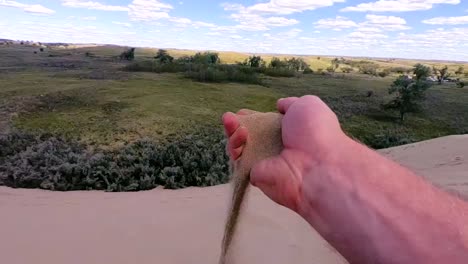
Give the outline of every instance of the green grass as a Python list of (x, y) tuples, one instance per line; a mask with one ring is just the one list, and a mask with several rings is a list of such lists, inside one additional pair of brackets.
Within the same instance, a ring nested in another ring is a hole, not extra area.
[[(290, 78), (276, 78), (268, 77), (264, 80), (265, 86), (228, 83), (215, 84), (194, 82), (179, 74), (130, 73), (119, 70), (127, 63), (114, 59), (125, 48), (114, 46), (46, 50), (43, 54), (33, 54), (34, 47), (0, 47), (0, 77), (2, 81), (0, 88), (0, 112), (4, 104), (23, 103), (13, 121), (15, 127), (25, 131), (58, 133), (79, 139), (90, 144), (115, 146), (147, 137), (159, 140), (174, 135), (186, 134), (203, 126), (214, 127), (221, 131), (220, 119), (223, 112), (247, 108), (262, 111), (273, 111), (277, 98), (313, 94), (323, 98), (338, 115), (345, 130), (352, 136), (370, 145), (377, 146), (390, 137), (396, 144), (417, 141), (457, 133), (468, 133), (468, 88), (455, 88), (455, 84), (436, 85), (428, 91), (428, 98), (421, 113), (410, 114), (404, 125), (394, 121), (398, 114), (382, 110), (380, 106), (390, 99), (387, 90), (395, 76), (383, 78), (354, 73), (350, 74), (319, 75), (313, 74)], [(305, 58), (314, 69), (327, 67), (332, 58), (309, 56)], [(242, 61), (248, 54), (221, 52), (221, 60), (228, 62)], [(376, 61), (382, 65), (403, 66), (412, 65), (415, 61), (396, 60), (392, 61)], [(137, 49), (137, 59), (150, 58), (157, 49)], [(171, 54), (179, 56), (193, 54), (194, 51), (170, 50)], [(97, 56), (91, 59), (84, 55), (88, 50)], [(51, 52), (58, 57), (47, 57)], [(370, 97), (366, 96), (369, 91), (374, 94)]]

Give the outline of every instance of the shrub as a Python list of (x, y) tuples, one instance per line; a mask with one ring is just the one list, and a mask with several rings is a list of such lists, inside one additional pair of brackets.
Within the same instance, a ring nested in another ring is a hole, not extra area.
[(120, 59), (122, 60), (126, 60), (130, 61), (134, 59), (135, 55), (134, 56), (135, 50), (135, 48), (129, 48), (129, 49), (125, 51), (120, 54)]
[(37, 136), (16, 132), (0, 138), (0, 184), (16, 188), (37, 188), (60, 191), (79, 190), (134, 191), (153, 189), (158, 186), (173, 189), (182, 188), (190, 186), (210, 186), (227, 182), (228, 176), (227, 157), (225, 153), (225, 141), (221, 133), (213, 133), (213, 131), (206, 131), (161, 144), (148, 140), (140, 140), (115, 151), (89, 151), (83, 144), (50, 135)]
[(377, 75), (377, 73), (378, 65), (377, 65), (374, 63), (364, 63), (366, 64), (361, 64), (358, 66), (359, 70), (362, 74), (375, 75), (373, 76)]
[(410, 72), (411, 72), (411, 68), (403, 67), (393, 67), (389, 68), (389, 70), (391, 73), (403, 74), (409, 71)]
[(160, 64), (163, 64), (172, 63), (174, 59), (173, 57), (169, 55), (167, 51), (162, 49), (159, 49), (155, 58)]
[(315, 72), (309, 67), (308, 67), (304, 69), (303, 74), (312, 74)]
[(391, 73), (389, 69), (384, 69), (384, 70), (378, 73), (378, 76), (383, 78), (386, 77)]
[(206, 68), (201, 68), (194, 71), (188, 71), (186, 74), (187, 77), (197, 81), (204, 82), (237, 82), (241, 83), (262, 84), (261, 80), (255, 70), (251, 68), (246, 66), (230, 65), (219, 65), (215, 66), (210, 66)]
[(408, 134), (400, 131), (393, 131), (385, 130), (384, 132), (363, 138), (363, 143), (375, 149), (379, 149), (386, 148), (403, 145), (408, 144), (415, 142), (415, 140), (411, 138)]
[(350, 73), (354, 71), (354, 69), (350, 67), (342, 67), (341, 70), (343, 73)]
[(296, 71), (291, 69), (285, 68), (274, 68), (268, 67), (270, 68), (265, 68), (263, 71), (264, 74), (273, 77), (294, 77), (296, 73)]
[(465, 86), (465, 83), (463, 81), (459, 81), (458, 83), (457, 81), (457, 87), (462, 88), (466, 87)]
[(39, 50), (41, 51), (39, 52), (44, 52), (44, 48), (41, 47)]
[(394, 81), (392, 85), (389, 89), (389, 94), (396, 94), (396, 97), (385, 107), (398, 109), (400, 113), (400, 121), (403, 122), (406, 114), (411, 112), (415, 112), (419, 110), (419, 104), (425, 97), (425, 92), (431, 85), (426, 79), (430, 73), (430, 68), (421, 64), (416, 64), (413, 71), (416, 76), (416, 79), (410, 79), (405, 76), (401, 76)]
[(202, 52), (204, 53), (197, 52), (191, 59), (191, 61), (196, 64), (207, 64), (205, 65), (214, 64), (220, 64), (221, 62), (218, 53), (210, 52)]
[(335, 72), (335, 68), (336, 67), (330, 66), (326, 68), (326, 71), (330, 73), (334, 73)]

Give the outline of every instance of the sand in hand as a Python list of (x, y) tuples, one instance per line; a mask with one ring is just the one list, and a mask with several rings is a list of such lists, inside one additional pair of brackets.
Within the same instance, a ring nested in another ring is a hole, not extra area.
[[(117, 264), (124, 263), (165, 263), (169, 264), (190, 263), (217, 263), (231, 186), (222, 185), (208, 188), (191, 188), (173, 191), (159, 189), (137, 193), (69, 192), (65, 193), (0, 187), (0, 210), (1, 214), (0, 237), (1, 263), (15, 264), (40, 263), (54, 264), (63, 263)], [(343, 263), (343, 259), (304, 221), (292, 212), (273, 203), (255, 188), (251, 188), (237, 239), (243, 243), (236, 243), (239, 263)], [(465, 191), (468, 181), (468, 136), (452, 136), (390, 149), (381, 152), (400, 162), (444, 187)]]

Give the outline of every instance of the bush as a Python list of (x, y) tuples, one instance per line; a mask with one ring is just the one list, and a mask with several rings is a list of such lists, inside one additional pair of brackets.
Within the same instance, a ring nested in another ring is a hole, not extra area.
[(379, 72), (378, 71), (378, 76), (383, 78), (388, 76), (391, 73), (389, 69), (384, 69), (383, 71)]
[(134, 60), (135, 54), (134, 55), (135, 51), (135, 48), (129, 48), (129, 49), (125, 51), (120, 54), (120, 59), (123, 60), (127, 60), (129, 61)]
[(296, 71), (291, 69), (285, 68), (274, 68), (270, 67), (268, 68), (264, 68), (263, 73), (266, 75), (273, 77), (293, 77), (296, 75)]
[(39, 52), (44, 52), (44, 48), (41, 47), (39, 50), (41, 51)]
[(336, 67), (330, 66), (326, 68), (326, 71), (330, 73), (334, 73), (335, 72), (335, 68)]
[(457, 83), (457, 87), (460, 88), (464, 88), (465, 87), (465, 83), (461, 81)]
[(303, 74), (312, 74), (315, 72), (309, 67), (308, 67), (304, 69)]
[(350, 67), (342, 67), (341, 70), (343, 73), (350, 73), (354, 71), (354, 69)]
[(403, 67), (393, 67), (389, 68), (389, 70), (391, 73), (403, 74), (409, 72), (413, 71), (412, 70), (411, 68)]
[(210, 186), (227, 182), (228, 176), (227, 157), (225, 153), (225, 141), (221, 133), (213, 133), (213, 131), (205, 131), (163, 144), (158, 144), (149, 140), (140, 140), (120, 149), (113, 151), (89, 151), (83, 144), (50, 135), (37, 136), (16, 132), (0, 138), (0, 185), (9, 186), (15, 188), (37, 188), (60, 191), (81, 190), (132, 191), (146, 190), (161, 186), (172, 189), (182, 188), (190, 186)]
[(233, 65), (219, 65), (215, 66), (210, 66), (206, 68), (201, 68), (195, 71), (188, 71), (186, 74), (187, 77), (197, 81), (204, 82), (237, 82), (241, 83), (262, 84), (261, 80), (258, 75), (253, 68), (245, 66)]
[(377, 74), (378, 65), (377, 65), (374, 63), (364, 63), (366, 64), (361, 64), (358, 66), (359, 70), (360, 73), (365, 74), (372, 75), (376, 76)]

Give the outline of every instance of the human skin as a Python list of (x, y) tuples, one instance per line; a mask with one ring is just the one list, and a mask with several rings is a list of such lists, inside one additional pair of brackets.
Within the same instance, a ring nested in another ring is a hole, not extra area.
[[(315, 96), (306, 96), (299, 98), (285, 98), (278, 101), (278, 111), (284, 115), (282, 123), (282, 137), (284, 148), (280, 155), (258, 162), (251, 170), (251, 184), (259, 188), (272, 200), (296, 212), (302, 217), (351, 263), (377, 263), (381, 264), (394, 263), (468, 263), (468, 203), (459, 199), (434, 187), (416, 174), (350, 138), (342, 130), (336, 116), (324, 102)], [(234, 161), (242, 155), (243, 146), (248, 139), (247, 128), (240, 127), (236, 115), (232, 113), (226, 113), (222, 118), (228, 140), (228, 153)], [(237, 114), (249, 114), (249, 110), (242, 110)]]

